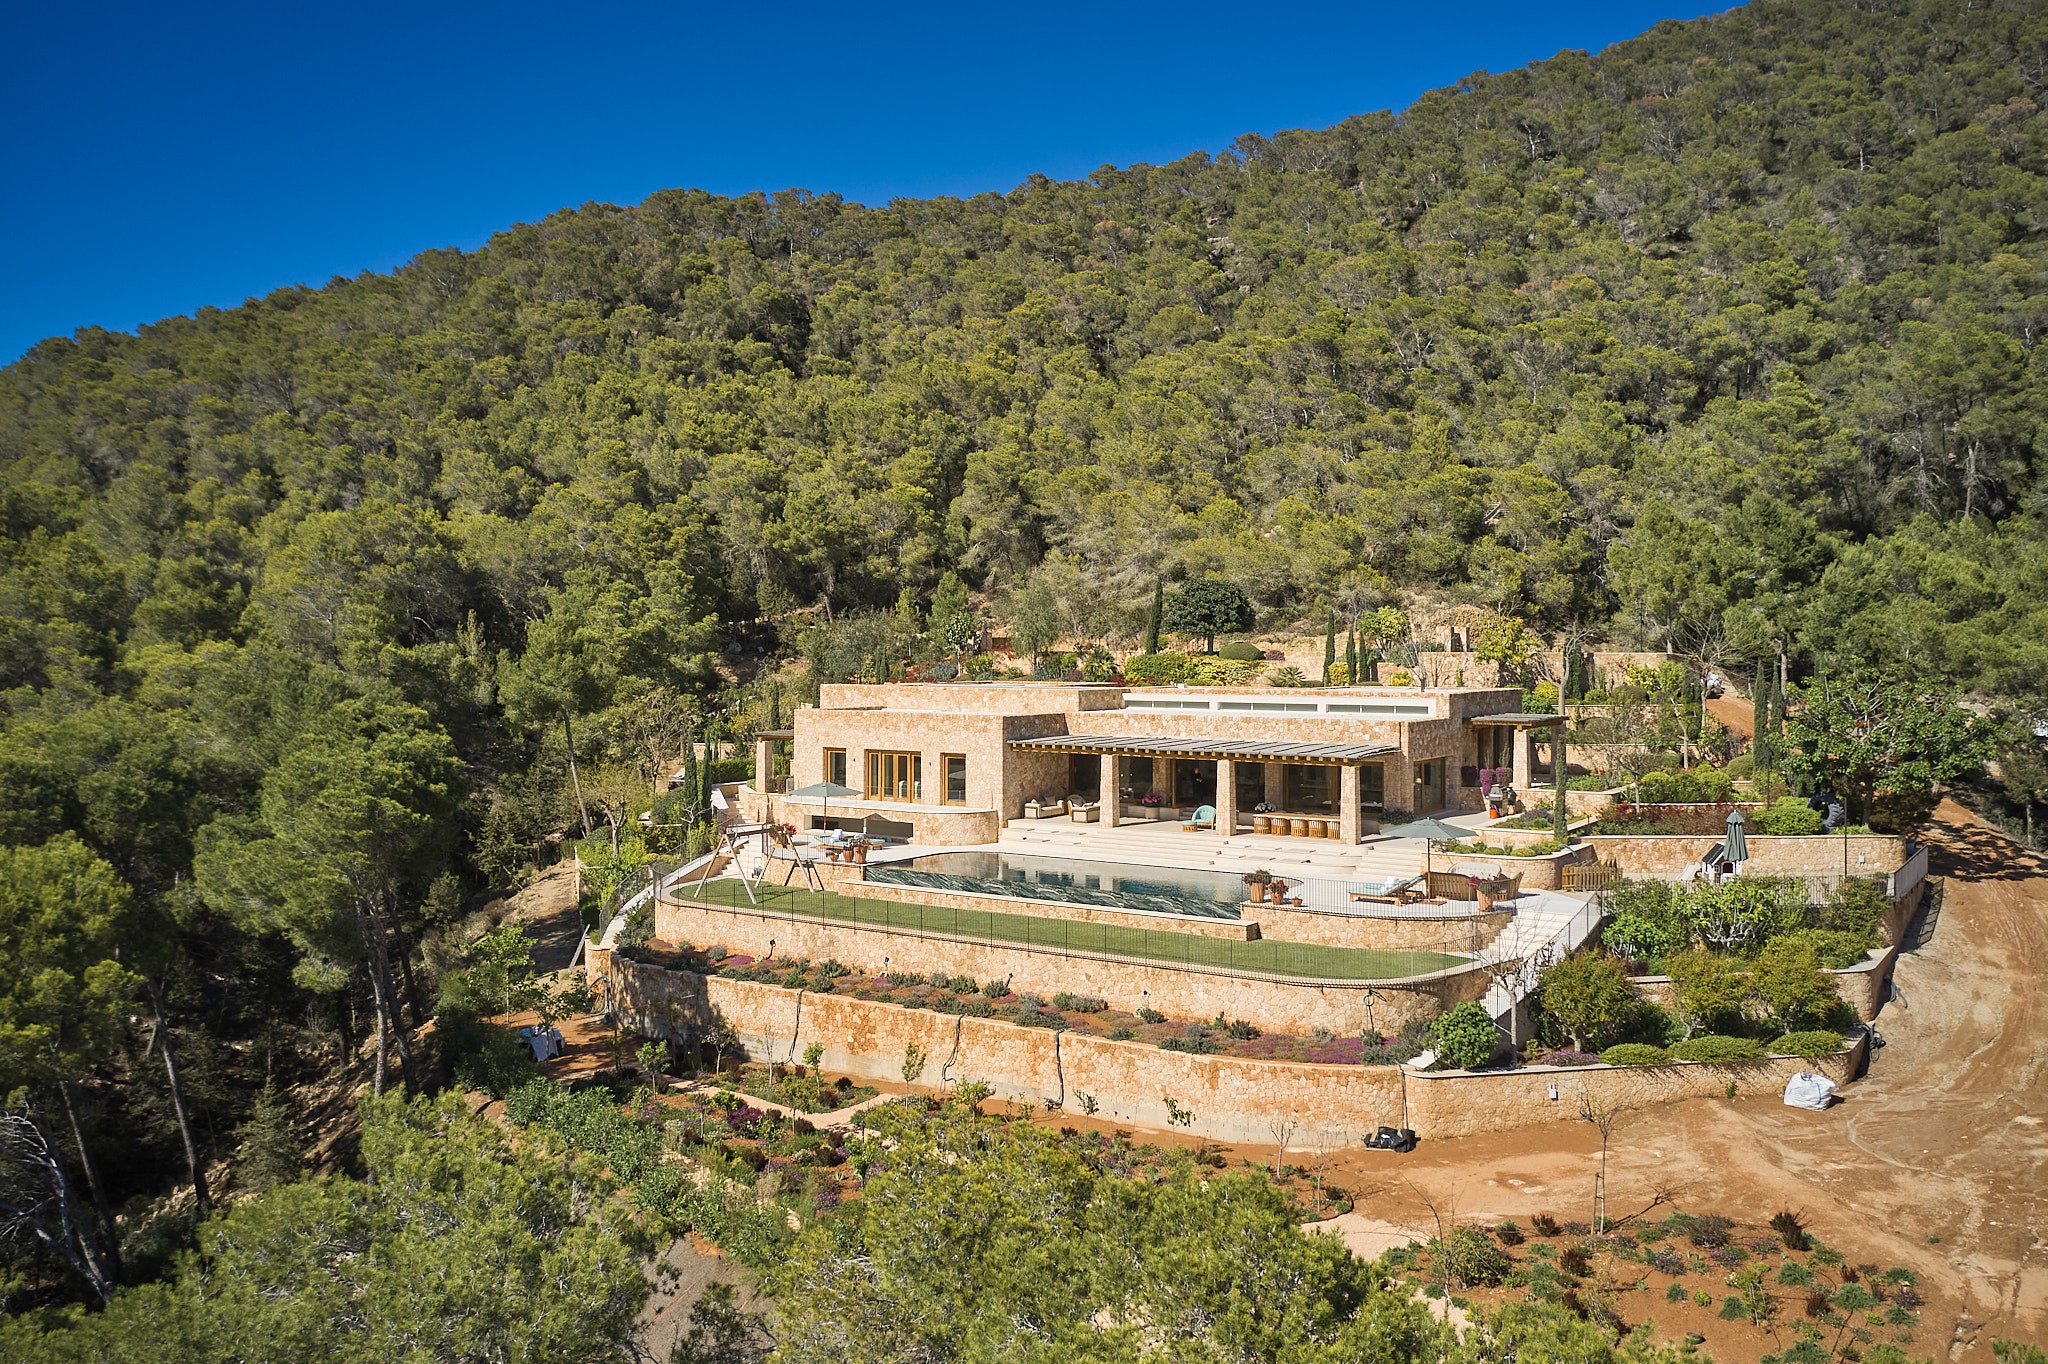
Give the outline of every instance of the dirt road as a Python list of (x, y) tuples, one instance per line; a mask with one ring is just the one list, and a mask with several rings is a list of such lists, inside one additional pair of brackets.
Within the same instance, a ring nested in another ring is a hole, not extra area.
[[(1914, 1351), (1983, 1358), (1994, 1335), (2048, 1342), (2048, 993), (2039, 974), (2048, 962), (2048, 867), (1950, 801), (1943, 803), (1927, 836), (1940, 888), (1895, 968), (1896, 997), (1878, 1020), (1889, 1045), (1876, 1052), (1868, 1076), (1846, 1090), (1846, 1101), (1823, 1115), (1784, 1107), (1775, 1092), (1693, 1101), (1636, 1115), (1614, 1133), (1610, 1211), (1621, 1216), (1664, 1191), (1685, 1208), (1759, 1220), (1784, 1207), (1807, 1213), (1817, 1234), (1856, 1261), (1909, 1265), (1921, 1271), (1931, 1301)], [(1364, 1211), (1404, 1226), (1429, 1227), (1432, 1203), (1464, 1220), (1545, 1211), (1583, 1219), (1599, 1145), (1589, 1126), (1568, 1123), (1518, 1135), (1426, 1144), (1409, 1158), (1354, 1151), (1341, 1158)]]

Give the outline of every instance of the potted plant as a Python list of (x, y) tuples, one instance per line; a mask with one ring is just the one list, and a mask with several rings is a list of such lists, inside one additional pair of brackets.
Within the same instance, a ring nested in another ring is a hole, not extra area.
[(865, 865), (872, 845), (868, 839), (860, 838), (849, 844), (847, 850), (850, 861), (858, 865)]
[(1288, 903), (1286, 892), (1291, 888), (1292, 884), (1279, 877), (1274, 877), (1268, 887), (1268, 898), (1273, 905), (1283, 905)]
[(1243, 874), (1242, 878), (1247, 888), (1249, 902), (1256, 904), (1265, 902), (1269, 889), (1273, 883), (1273, 875), (1265, 869), (1256, 869)]
[(1161, 817), (1163, 813), (1164, 798), (1158, 791), (1148, 791), (1139, 798), (1139, 804), (1143, 812), (1148, 818), (1157, 819)]

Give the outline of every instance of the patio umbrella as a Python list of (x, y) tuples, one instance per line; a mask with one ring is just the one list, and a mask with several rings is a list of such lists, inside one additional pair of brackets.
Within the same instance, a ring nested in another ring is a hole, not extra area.
[(1381, 836), (1397, 838), (1419, 838), (1429, 840), (1429, 845), (1426, 849), (1426, 872), (1433, 869), (1433, 846), (1436, 841), (1455, 842), (1470, 836), (1473, 831), (1461, 826), (1431, 818), (1425, 818), (1380, 830)]
[(787, 793), (785, 799), (796, 800), (819, 800), (823, 801), (824, 817), (829, 817), (829, 800), (835, 797), (845, 798), (859, 796), (860, 792), (852, 788), (829, 781), (821, 781)]
[(1727, 820), (1724, 855), (1728, 862), (1738, 865), (1747, 860), (1745, 817), (1740, 809), (1731, 810)]

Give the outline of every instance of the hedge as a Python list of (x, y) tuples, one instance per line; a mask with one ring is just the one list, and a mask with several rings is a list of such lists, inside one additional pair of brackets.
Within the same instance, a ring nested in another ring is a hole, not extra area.
[(1722, 1063), (1736, 1063), (1760, 1060), (1764, 1055), (1763, 1046), (1751, 1039), (1709, 1034), (1686, 1039), (1672, 1045), (1669, 1050), (1670, 1057), (1683, 1061)]
[(1797, 1056), (1808, 1060), (1818, 1060), (1837, 1055), (1843, 1048), (1845, 1039), (1834, 1031), (1805, 1031), (1785, 1034), (1772, 1043), (1770, 1048), (1773, 1054)]
[(1607, 1064), (1619, 1067), (1628, 1066), (1647, 1066), (1668, 1064), (1672, 1059), (1672, 1054), (1662, 1047), (1638, 1043), (1622, 1043), (1608, 1048), (1600, 1053), (1600, 1059)]

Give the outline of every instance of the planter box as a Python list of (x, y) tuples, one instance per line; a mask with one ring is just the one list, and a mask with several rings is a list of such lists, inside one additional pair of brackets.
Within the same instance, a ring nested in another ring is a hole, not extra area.
[(1154, 807), (1135, 804), (1124, 805), (1120, 818), (1124, 821), (1154, 821), (1177, 818), (1179, 813), (1171, 807), (1161, 806)]

